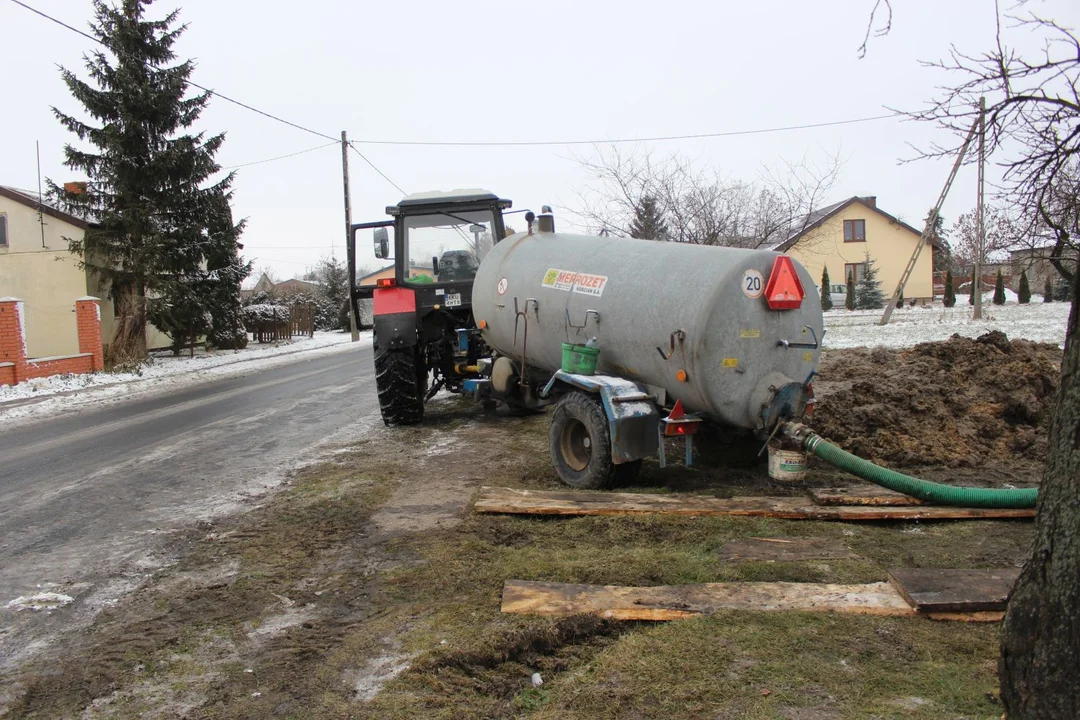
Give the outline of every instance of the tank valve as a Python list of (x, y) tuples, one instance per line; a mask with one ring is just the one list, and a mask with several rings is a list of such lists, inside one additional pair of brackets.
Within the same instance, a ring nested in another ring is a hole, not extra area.
[(527, 223), (528, 229), (528, 234), (531, 235), (533, 234), (533, 223), (536, 217), (534, 213), (530, 210), (531, 211), (526, 212), (525, 217)]

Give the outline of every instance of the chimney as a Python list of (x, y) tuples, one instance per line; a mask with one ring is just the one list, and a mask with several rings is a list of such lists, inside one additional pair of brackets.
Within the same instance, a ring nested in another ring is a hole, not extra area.
[(869, 196), (861, 198), (861, 199), (865, 204), (872, 208), (876, 208), (876, 196)]

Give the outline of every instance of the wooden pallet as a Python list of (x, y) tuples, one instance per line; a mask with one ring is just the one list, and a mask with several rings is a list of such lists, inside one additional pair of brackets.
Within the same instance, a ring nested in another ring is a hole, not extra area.
[(687, 619), (723, 610), (835, 612), (866, 615), (901, 617), (924, 617), (932, 619), (975, 622), (1000, 621), (1002, 612), (920, 612), (911, 606), (893, 586), (884, 582), (852, 585), (773, 582), (717, 583), (677, 586), (627, 587), (507, 580), (504, 585), (501, 609), (504, 613), (549, 615), (565, 615), (588, 613), (619, 620), (663, 621)]
[(818, 506), (802, 497), (737, 497), (724, 499), (682, 494), (650, 494), (570, 491), (535, 491), (483, 486), (474, 507), (477, 512), (534, 515), (561, 515), (565, 516), (659, 514), (695, 516), (740, 516), (806, 520), (874, 521), (897, 520), (952, 520), (1034, 518), (1035, 509), (979, 509), (944, 506), (883, 506), (879, 505), (841, 506)]

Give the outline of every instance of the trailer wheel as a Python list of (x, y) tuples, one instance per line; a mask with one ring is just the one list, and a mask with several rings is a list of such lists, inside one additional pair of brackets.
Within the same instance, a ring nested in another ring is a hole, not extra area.
[(554, 467), (560, 480), (571, 487), (582, 489), (600, 489), (632, 479), (640, 468), (641, 460), (616, 466), (612, 461), (611, 442), (608, 421), (600, 402), (590, 395), (580, 392), (570, 392), (559, 401), (553, 413), (549, 433), (549, 445)]
[(376, 346), (374, 352), (377, 390), (382, 417), (386, 426), (399, 425), (410, 425), (420, 423), (423, 418), (423, 403), (426, 384), (426, 374), (419, 359), (417, 347), (397, 350), (386, 349)]

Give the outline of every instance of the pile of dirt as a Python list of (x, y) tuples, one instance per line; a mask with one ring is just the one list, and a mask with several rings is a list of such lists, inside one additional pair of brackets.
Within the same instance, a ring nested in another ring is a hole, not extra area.
[(1047, 430), (1059, 382), (1061, 350), (1053, 345), (1008, 339), (1001, 331), (992, 331), (973, 340), (955, 335), (947, 341), (920, 344), (911, 349), (857, 349), (832, 352), (823, 356), (815, 386), (819, 398), (810, 424), (823, 437), (864, 458), (899, 465), (943, 464), (952, 467), (975, 467), (1001, 462), (1046, 460)]

